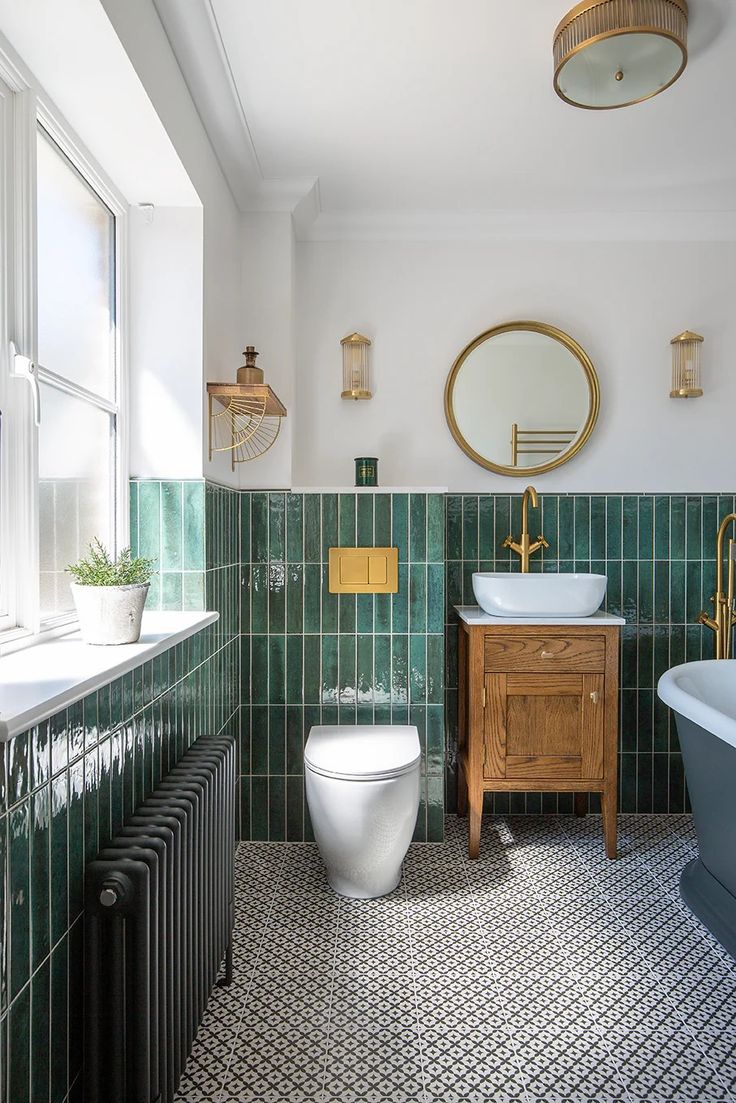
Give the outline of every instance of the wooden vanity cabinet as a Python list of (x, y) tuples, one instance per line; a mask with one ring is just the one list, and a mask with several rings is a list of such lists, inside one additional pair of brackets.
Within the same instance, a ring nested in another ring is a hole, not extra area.
[(600, 791), (606, 852), (610, 858), (616, 857), (619, 627), (614, 625), (471, 624), (459, 622), (459, 773), (458, 812), (469, 815), (469, 856), (474, 859), (479, 853), (483, 793), (495, 791), (548, 791), (576, 793), (575, 810), (582, 813), (586, 793)]

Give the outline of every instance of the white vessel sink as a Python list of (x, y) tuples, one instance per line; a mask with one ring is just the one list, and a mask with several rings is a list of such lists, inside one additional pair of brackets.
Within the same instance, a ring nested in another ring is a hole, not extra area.
[(607, 577), (599, 574), (565, 573), (555, 574), (531, 573), (475, 572), (472, 577), (474, 595), (481, 608), (490, 615), (502, 617), (544, 617), (553, 616), (577, 618), (590, 616), (599, 609), (606, 592)]

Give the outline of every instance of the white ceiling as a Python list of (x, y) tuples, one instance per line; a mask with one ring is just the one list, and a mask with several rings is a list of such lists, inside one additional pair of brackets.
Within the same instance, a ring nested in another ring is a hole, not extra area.
[[(205, 122), (212, 118), (221, 132), (218, 152), (236, 195), (246, 206), (256, 178), (261, 189), (294, 197), (304, 193), (317, 178), (320, 212), (336, 219), (375, 219), (380, 211), (396, 220), (435, 210), (460, 219), (472, 212), (710, 212), (736, 211), (736, 0), (690, 0), (690, 60), (684, 75), (671, 89), (644, 104), (616, 111), (588, 113), (559, 101), (552, 88), (551, 35), (571, 0), (235, 0), (190, 0), (189, 16), (172, 0), (155, 0)], [(187, 52), (183, 26), (196, 6), (204, 9), (217, 50), (218, 74), (200, 32)], [(226, 109), (239, 124), (222, 142)]]

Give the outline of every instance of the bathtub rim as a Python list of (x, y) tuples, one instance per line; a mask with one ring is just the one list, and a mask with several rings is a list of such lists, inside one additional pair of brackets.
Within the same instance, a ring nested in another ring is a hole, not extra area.
[(717, 667), (722, 677), (736, 681), (736, 659), (712, 659), (689, 662), (673, 667), (664, 673), (660, 678), (657, 685), (657, 692), (661, 700), (676, 712), (736, 749), (736, 716), (732, 717), (709, 705), (689, 691), (683, 683), (690, 679), (696, 679), (698, 671)]

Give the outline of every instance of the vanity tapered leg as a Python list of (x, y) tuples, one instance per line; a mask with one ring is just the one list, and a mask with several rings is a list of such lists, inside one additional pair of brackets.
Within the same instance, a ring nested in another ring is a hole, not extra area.
[(603, 792), (601, 800), (604, 838), (607, 857), (613, 859), (617, 858), (617, 793), (613, 787), (609, 787)]
[(457, 815), (463, 817), (467, 815), (468, 807), (468, 785), (464, 767), (461, 761), (458, 761), (457, 774)]
[(476, 860), (479, 856), (483, 801), (483, 791), (473, 788), (468, 791), (469, 814), (468, 825), (468, 857)]
[(576, 817), (583, 817), (587, 814), (588, 808), (588, 794), (585, 792), (578, 792), (574, 794), (574, 812)]

